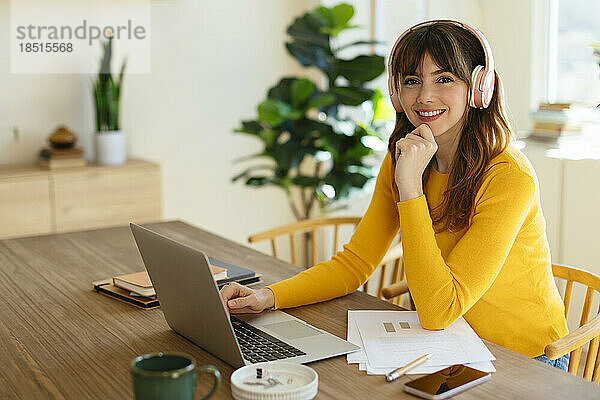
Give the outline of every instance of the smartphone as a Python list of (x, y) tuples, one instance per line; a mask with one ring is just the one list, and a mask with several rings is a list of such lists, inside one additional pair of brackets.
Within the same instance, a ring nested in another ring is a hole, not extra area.
[(486, 381), (492, 377), (489, 373), (480, 371), (464, 365), (458, 364), (403, 384), (404, 391), (426, 399), (436, 400), (449, 398), (461, 392)]

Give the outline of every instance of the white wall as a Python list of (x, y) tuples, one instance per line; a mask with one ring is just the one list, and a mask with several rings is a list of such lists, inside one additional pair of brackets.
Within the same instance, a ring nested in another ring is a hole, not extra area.
[[(284, 194), (275, 188), (254, 190), (241, 184), (232, 185), (230, 179), (243, 165), (233, 165), (232, 159), (258, 151), (261, 145), (253, 138), (231, 133), (242, 119), (255, 117), (255, 106), (264, 98), (267, 88), (284, 75), (305, 73), (285, 51), (283, 44), (286, 39), (285, 29), (292, 19), (317, 5), (319, 1), (275, 0), (236, 1), (152, 0), (152, 73), (147, 75), (127, 75), (124, 87), (122, 125), (128, 135), (130, 154), (159, 162), (163, 169), (163, 209), (165, 218), (181, 218), (236, 240), (245, 241), (247, 234), (293, 221)], [(351, 0), (356, 9), (355, 22), (364, 26), (361, 30), (348, 31), (348, 39), (368, 37), (373, 31), (386, 41), (386, 52), (398, 33), (421, 18), (456, 18), (475, 24), (485, 33), (493, 48), (498, 68), (504, 79), (509, 109), (516, 129), (529, 128), (528, 108), (538, 100), (531, 94), (538, 90), (529, 78), (532, 67), (535, 28), (533, 7), (542, 0), (493, 2), (477, 0)], [(89, 158), (93, 157), (91, 138), (94, 117), (88, 75), (17, 75), (9, 73), (9, 60), (4, 56), (0, 61), (0, 164), (32, 161), (48, 134), (60, 123), (64, 123), (78, 134)], [(362, 215), (371, 197), (368, 192), (348, 202), (352, 206), (342, 214)], [(9, 26), (9, 0), (0, 0), (0, 26)], [(383, 6), (386, 26), (371, 26), (374, 8)], [(16, 124), (21, 129), (21, 140), (15, 144), (7, 127)], [(0, 31), (0, 47), (8, 50), (8, 29)], [(387, 93), (384, 77), (376, 83)], [(328, 0), (322, 2), (328, 6), (339, 3)]]
[[(243, 120), (256, 116), (256, 105), (265, 98), (267, 89), (284, 76), (305, 73), (285, 51), (286, 29), (293, 19), (316, 5), (317, 1), (275, 0), (239, 1), (235, 0), (211, 1), (185, 0), (164, 1), (152, 0), (152, 73), (145, 75), (128, 75), (123, 86), (122, 126), (128, 136), (130, 155), (158, 162), (162, 165), (164, 218), (180, 218), (237, 241), (244, 242), (248, 234), (293, 221), (283, 192), (274, 188), (254, 190), (239, 183), (234, 185), (229, 180), (242, 166), (232, 164), (234, 158), (250, 154), (260, 149), (259, 141), (231, 132)], [(45, 139), (58, 124), (65, 124), (79, 135), (88, 158), (93, 157), (91, 138), (94, 117), (89, 86), (90, 77), (83, 75), (11, 75), (9, 60), (3, 55), (0, 59), (0, 164), (32, 162)], [(9, 27), (10, 4), (9, 0), (0, 0), (0, 26)], [(9, 29), (1, 29), (0, 34), (0, 47), (6, 55), (9, 48)], [(16, 125), (21, 129), (21, 139), (15, 144), (7, 126)]]

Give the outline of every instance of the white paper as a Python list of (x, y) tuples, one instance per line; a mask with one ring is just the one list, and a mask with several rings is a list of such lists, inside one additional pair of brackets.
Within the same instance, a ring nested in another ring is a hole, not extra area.
[[(363, 349), (347, 355), (348, 363), (358, 363), (360, 371), (365, 371), (369, 374), (383, 375), (429, 352), (434, 354), (430, 360), (407, 373), (410, 374), (425, 374), (434, 372), (454, 364), (464, 364), (486, 372), (494, 372), (495, 368), (490, 361), (495, 358), (462, 317), (449, 327), (442, 331), (427, 331), (420, 326), (416, 312), (391, 311), (379, 310), (349, 310), (347, 340)], [(396, 332), (388, 332), (384, 329), (383, 322), (387, 322), (393, 325)], [(399, 322), (404, 322), (409, 329), (399, 329)]]

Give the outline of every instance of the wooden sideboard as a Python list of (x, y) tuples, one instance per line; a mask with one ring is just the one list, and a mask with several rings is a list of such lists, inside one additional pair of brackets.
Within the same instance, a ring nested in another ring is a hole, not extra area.
[(33, 164), (16, 166), (0, 166), (0, 239), (40, 234), (98, 228), (125, 224), (130, 221), (143, 222), (157, 221), (161, 219), (161, 198), (160, 169), (159, 164), (133, 159), (121, 166), (100, 166), (94, 165), (54, 170), (42, 169)]

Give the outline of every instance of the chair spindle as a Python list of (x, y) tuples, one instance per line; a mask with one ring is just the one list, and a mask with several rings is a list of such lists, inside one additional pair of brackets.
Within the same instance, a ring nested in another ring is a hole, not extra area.
[(571, 297), (573, 286), (573, 281), (571, 280), (567, 280), (565, 291), (564, 300), (564, 306), (565, 318), (568, 317), (568, 313), (570, 304)]
[(335, 255), (337, 251), (338, 235), (339, 224), (335, 224), (334, 227), (334, 234), (333, 245), (333, 249), (332, 254)]
[(312, 229), (310, 232), (311, 232), (311, 264), (309, 267), (315, 266), (317, 257), (316, 256), (316, 229)]
[(271, 244), (272, 248), (273, 257), (277, 257), (277, 253), (275, 241), (274, 239), (270, 239)]
[(290, 244), (291, 254), (292, 264), (297, 265), (296, 249), (295, 242), (294, 234), (290, 232), (289, 236), (290, 240)]

